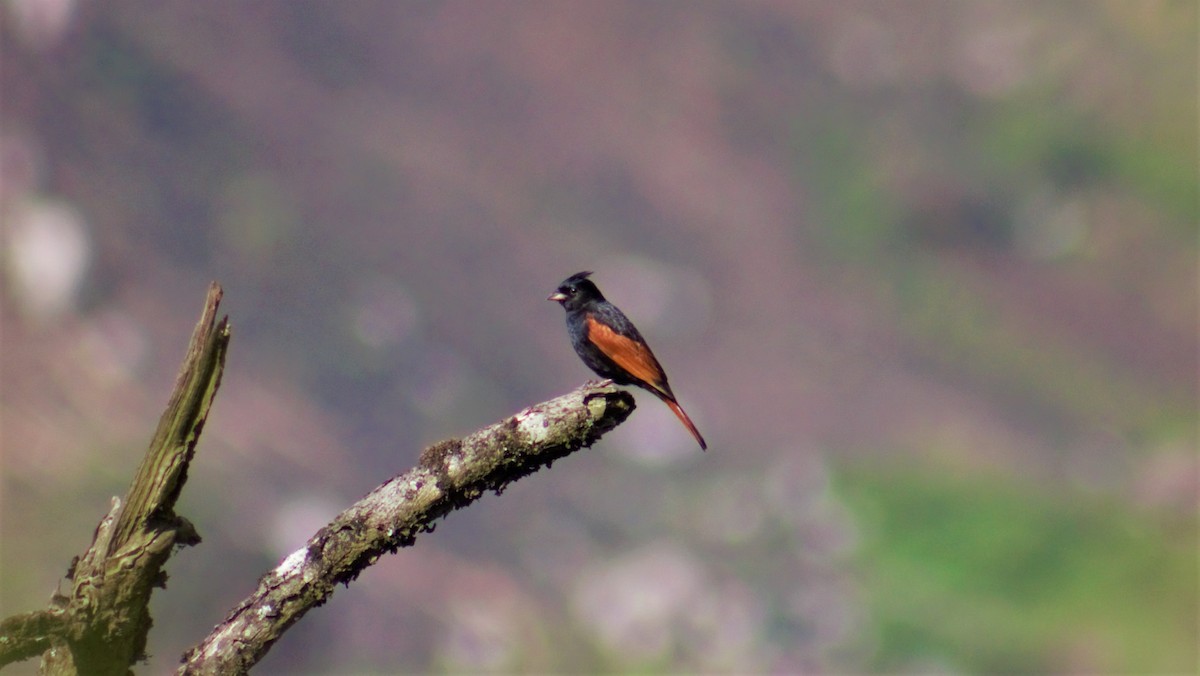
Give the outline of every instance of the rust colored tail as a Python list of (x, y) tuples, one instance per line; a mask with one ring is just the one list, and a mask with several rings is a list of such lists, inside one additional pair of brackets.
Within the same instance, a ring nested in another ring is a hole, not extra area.
[(702, 450), (706, 450), (707, 446), (705, 441), (700, 433), (689, 417), (679, 405), (673, 399), (661, 396), (660, 397), (687, 428), (699, 444)]

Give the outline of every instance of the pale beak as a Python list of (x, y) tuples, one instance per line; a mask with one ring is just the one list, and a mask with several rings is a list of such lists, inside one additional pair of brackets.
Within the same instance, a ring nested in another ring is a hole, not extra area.
[(566, 300), (567, 296), (560, 292), (556, 292), (547, 298), (548, 301), (552, 301), (561, 302)]

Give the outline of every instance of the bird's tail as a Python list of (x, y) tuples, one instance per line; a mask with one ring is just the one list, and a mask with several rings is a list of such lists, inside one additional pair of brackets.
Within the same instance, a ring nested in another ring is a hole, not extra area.
[(706, 450), (707, 446), (704, 439), (689, 417), (679, 405), (677, 402), (670, 398), (660, 396), (662, 399), (686, 427), (699, 444), (702, 450)]

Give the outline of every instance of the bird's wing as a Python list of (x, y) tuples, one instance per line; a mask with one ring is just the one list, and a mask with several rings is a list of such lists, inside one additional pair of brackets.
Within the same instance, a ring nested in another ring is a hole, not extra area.
[(650, 387), (669, 395), (669, 391), (665, 387), (665, 379), (663, 371), (653, 354), (644, 343), (623, 335), (597, 320), (594, 316), (589, 314), (586, 318), (587, 340), (617, 365), (639, 380), (645, 383)]

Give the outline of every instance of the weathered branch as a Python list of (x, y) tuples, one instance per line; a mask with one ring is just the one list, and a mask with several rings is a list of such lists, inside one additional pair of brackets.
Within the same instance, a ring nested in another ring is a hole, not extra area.
[(588, 445), (623, 421), (634, 410), (633, 396), (606, 383), (589, 383), (574, 392), (529, 408), (465, 438), (441, 442), (423, 451), (417, 467), (382, 484), (315, 534), (304, 547), (296, 551), (261, 579), (258, 588), (230, 612), (205, 640), (184, 654), (179, 674), (244, 674), (265, 655), (275, 641), (310, 609), (327, 601), (338, 583), (349, 583), (381, 556), (413, 543), (418, 533), (432, 531), (437, 519), (476, 500), (486, 491), (500, 492), (507, 484)]
[(112, 507), (97, 527), (91, 547), (71, 565), (67, 578), (72, 588), (64, 595), (55, 593), (49, 609), (10, 618), (0, 623), (0, 666), (43, 652), (42, 672), (52, 674), (126, 674), (134, 663), (143, 659), (151, 619), (148, 606), (152, 588), (164, 586), (163, 566), (176, 546), (199, 543), (199, 537), (190, 523), (172, 511), (186, 478), (186, 472), (220, 380), (230, 335), (227, 319), (215, 320), (222, 292), (215, 282), (210, 288), (201, 318), (194, 332), (171, 397), (148, 450), (123, 501), (114, 497)]
[(221, 287), (214, 282), (210, 287), (203, 314), (193, 334), (185, 360), (166, 410), (161, 418), (149, 451), (144, 458), (129, 489), (108, 550), (109, 555), (128, 545), (138, 531), (144, 532), (157, 520), (160, 526), (174, 521), (173, 507), (181, 492), (195, 447), (222, 376), (226, 351), (230, 335), (227, 317), (216, 324), (216, 315), (222, 295)]
[(9, 617), (0, 622), (0, 666), (13, 662), (31, 658), (50, 649), (51, 645), (50, 636), (65, 634), (65, 624), (62, 610), (57, 608), (31, 612)]

